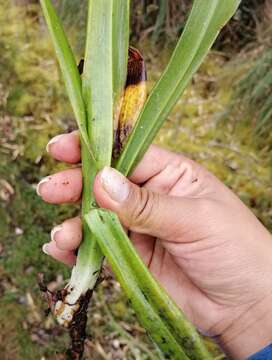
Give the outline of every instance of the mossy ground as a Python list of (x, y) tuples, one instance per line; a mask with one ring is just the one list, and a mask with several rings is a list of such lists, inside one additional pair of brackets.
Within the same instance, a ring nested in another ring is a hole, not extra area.
[[(67, 344), (67, 334), (56, 325), (51, 317), (46, 318), (42, 313), (45, 306), (37, 286), (37, 272), (44, 272), (52, 289), (59, 286), (69, 277), (69, 270), (40, 252), (42, 244), (48, 241), (51, 228), (66, 218), (78, 212), (78, 207), (46, 205), (36, 194), (35, 186), (42, 177), (64, 167), (49, 158), (44, 149), (48, 139), (62, 131), (69, 131), (75, 126), (63, 88), (51, 46), (40, 20), (40, 14), (36, 7), (26, 8), (17, 8), (4, 1), (0, 6), (0, 46), (1, 50), (0, 67), (0, 198), (1, 202), (0, 213), (0, 358), (6, 360), (63, 359), (63, 353)], [(251, 134), (251, 128), (245, 123), (226, 118), (222, 121), (221, 116), (229, 101), (235, 76), (239, 71), (234, 72), (221, 54), (212, 53), (172, 113), (155, 141), (175, 151), (181, 151), (205, 165), (229, 186), (249, 205), (268, 228), (272, 230), (271, 211), (271, 166), (267, 148), (260, 149)], [(158, 358), (128, 306), (124, 296), (116, 282), (109, 280), (101, 285), (92, 302), (90, 311), (89, 332), (92, 336), (86, 344), (86, 359), (154, 359)], [(147, 50), (146, 55), (152, 82), (157, 79), (169, 55), (167, 51), (156, 55)], [(216, 357), (221, 354), (210, 344)]]

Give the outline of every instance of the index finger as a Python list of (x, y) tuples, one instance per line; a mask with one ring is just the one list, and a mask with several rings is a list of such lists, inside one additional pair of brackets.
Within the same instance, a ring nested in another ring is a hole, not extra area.
[[(180, 162), (181, 160), (190, 161), (181, 155), (172, 152), (161, 148), (159, 146), (151, 145), (147, 151), (143, 158), (129, 177), (131, 181), (137, 184), (144, 183), (164, 170), (166, 166), (171, 163)], [(68, 134), (62, 134), (55, 137), (47, 144), (47, 151), (57, 160), (63, 161), (67, 163), (74, 164), (80, 162), (81, 157), (80, 150), (80, 140), (78, 130)]]
[(137, 184), (141, 184), (146, 182), (161, 172), (170, 164), (180, 163), (182, 159), (183, 160), (191, 161), (181, 155), (167, 150), (155, 145), (151, 145), (147, 151), (142, 159), (129, 177), (131, 181)]

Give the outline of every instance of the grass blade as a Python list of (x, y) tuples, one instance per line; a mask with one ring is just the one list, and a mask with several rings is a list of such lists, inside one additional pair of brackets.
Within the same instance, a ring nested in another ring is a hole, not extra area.
[(89, 151), (91, 152), (88, 140), (86, 124), (86, 114), (84, 102), (82, 96), (82, 92), (81, 79), (77, 67), (76, 61), (60, 21), (50, 0), (40, 0), (41, 5), (43, 12), (54, 46), (57, 57), (61, 70), (70, 102), (72, 106), (81, 135)]
[(97, 160), (99, 168), (111, 164), (113, 140), (113, 122), (115, 107), (119, 100), (123, 91), (126, 77), (128, 53), (129, 25), (129, 0), (101, 0), (99, 1), (90, 1), (89, 8), (86, 51), (85, 54), (85, 61), (82, 84), (83, 86), (83, 96), (87, 107), (88, 129), (89, 139), (93, 149), (94, 155)]
[(138, 317), (150, 336), (163, 352), (165, 358), (181, 360), (184, 359), (203, 359), (207, 360), (211, 359), (194, 327), (186, 320), (180, 310), (153, 278), (149, 271), (141, 260), (123, 229), (116, 215), (104, 210), (92, 210), (85, 218), (90, 228), (93, 232), (102, 250), (106, 256), (114, 272), (127, 295)]
[(141, 113), (134, 129), (117, 164), (117, 169), (126, 175), (132, 170), (143, 155), (159, 130), (167, 116), (181, 95), (188, 83), (208, 52), (221, 29), (234, 13), (239, 4), (240, 0), (228, 0), (223, 2), (219, 0), (211, 0), (207, 1), (199, 0), (195, 0), (191, 13), (183, 33), (179, 41), (168, 66), (157, 84), (152, 91)]
[(99, 1), (89, 1), (89, 7), (87, 31), (87, 37), (84, 68), (83, 72), (82, 81), (83, 96), (86, 105), (87, 115), (87, 126), (89, 139), (97, 161), (100, 168), (111, 163), (112, 140), (113, 127), (112, 123), (113, 115), (113, 87), (112, 80), (113, 76), (112, 71), (112, 17), (113, 5), (112, 0), (101, 0)]
[(114, 109), (117, 106), (123, 93), (126, 80), (127, 72), (128, 57), (129, 37), (129, 24), (130, 4), (130, 0), (115, 0), (114, 4), (113, 13), (113, 22), (112, 27), (113, 31), (112, 36), (113, 49), (112, 47), (113, 61), (113, 95)]

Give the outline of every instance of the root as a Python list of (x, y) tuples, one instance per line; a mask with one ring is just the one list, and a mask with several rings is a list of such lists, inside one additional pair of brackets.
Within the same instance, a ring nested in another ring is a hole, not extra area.
[(66, 354), (68, 360), (81, 360), (84, 350), (84, 345), (86, 337), (87, 312), (89, 303), (92, 295), (92, 291), (88, 290), (86, 294), (80, 297), (79, 302), (79, 308), (74, 315), (73, 319), (69, 328), (69, 332), (71, 341), (71, 344)]
[[(73, 307), (77, 311), (73, 311), (73, 315), (71, 320), (66, 326), (68, 329), (71, 341), (69, 348), (66, 353), (67, 360), (78, 360), (82, 359), (83, 354), (84, 350), (84, 345), (86, 337), (87, 312), (89, 303), (92, 296), (93, 290), (88, 290), (85, 295), (82, 295), (78, 300), (76, 304), (71, 304), (72, 309)], [(39, 273), (38, 278), (38, 283), (41, 291), (44, 295), (48, 304), (49, 308), (46, 313), (52, 312), (56, 316), (56, 303), (60, 302), (64, 304), (69, 306), (70, 304), (65, 303), (65, 299), (68, 293), (66, 289), (64, 289), (54, 292), (50, 291), (45, 284), (43, 275)]]

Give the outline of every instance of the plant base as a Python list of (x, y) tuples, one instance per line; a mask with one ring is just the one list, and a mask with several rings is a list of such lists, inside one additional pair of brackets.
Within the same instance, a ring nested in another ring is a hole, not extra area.
[(45, 284), (43, 275), (39, 273), (38, 281), (40, 289), (44, 295), (47, 301), (49, 308), (46, 312), (47, 314), (51, 311), (54, 316), (58, 318), (58, 313), (64, 311), (67, 316), (67, 311), (69, 311), (69, 321), (66, 315), (65, 322), (61, 322), (62, 326), (69, 330), (69, 333), (71, 341), (69, 348), (66, 353), (67, 360), (79, 360), (82, 358), (84, 351), (84, 345), (86, 337), (86, 326), (88, 317), (87, 316), (88, 306), (92, 296), (93, 290), (88, 289), (85, 294), (80, 296), (76, 302), (77, 303), (71, 304), (67, 303), (66, 299), (69, 292), (66, 288), (59, 290), (55, 292), (50, 291)]

